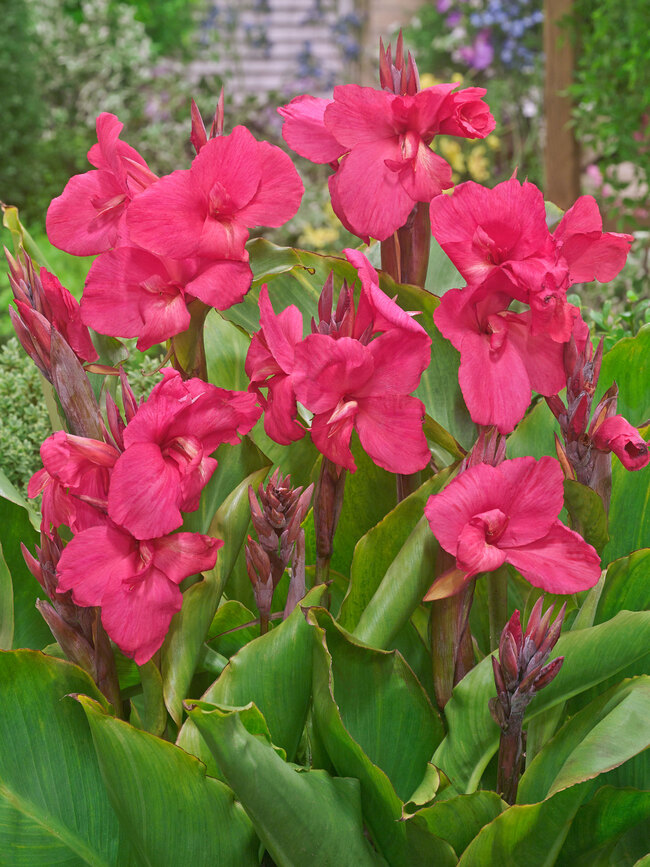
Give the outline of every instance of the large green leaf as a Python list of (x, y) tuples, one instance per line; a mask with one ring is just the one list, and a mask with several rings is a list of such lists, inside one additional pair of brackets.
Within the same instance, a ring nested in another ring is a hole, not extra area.
[(520, 865), (527, 867), (550, 867), (555, 864), (559, 852), (565, 840), (574, 816), (589, 792), (589, 784), (563, 791), (551, 798), (538, 804), (510, 807), (483, 828), (465, 850), (459, 861), (459, 867), (477, 867), (481, 865)]
[(348, 592), (342, 605), (338, 620), (345, 629), (352, 630), (356, 627), (363, 612), (377, 590), (387, 569), (396, 558), (423, 514), (423, 510), (429, 496), (441, 489), (450, 475), (448, 471), (443, 471), (434, 477), (428, 480), (415, 491), (401, 502), (357, 542), (350, 569), (350, 582)]
[(27, 510), (8, 499), (0, 498), (0, 524), (3, 553), (5, 561), (12, 579), (13, 589), (14, 623), (13, 646), (40, 649), (52, 642), (52, 636), (47, 625), (35, 607), (36, 600), (46, 598), (45, 592), (27, 568), (21, 550), (21, 541), (33, 553), (40, 539), (33, 527)]
[(258, 864), (257, 852), (259, 844), (250, 822), (229, 788), (219, 781), (206, 776), (205, 769), (200, 762), (177, 747), (107, 715), (97, 703), (85, 697), (79, 697), (80, 702), (87, 716), (105, 785), (123, 830), (138, 856), (138, 863), (144, 867), (176, 867), (181, 864), (209, 867), (220, 863), (253, 867)]
[(436, 558), (440, 549), (426, 518), (423, 514), (386, 571), (378, 587), (362, 614), (354, 630), (354, 635), (361, 641), (374, 647), (385, 648), (390, 645), (395, 637), (421, 602), (435, 575)]
[(437, 801), (419, 811), (416, 815), (422, 818), (431, 832), (441, 838), (447, 840), (459, 857), (482, 828), (507, 809), (507, 804), (493, 791), (479, 791), (466, 795), (460, 795), (444, 801)]
[(430, 250), (430, 256), (425, 286), (426, 290), (440, 297), (446, 291), (453, 288), (463, 288), (467, 283), (432, 235)]
[[(650, 612), (621, 612), (615, 618), (597, 626), (561, 635), (552, 656), (565, 656), (564, 664), (554, 681), (539, 693), (529, 707), (526, 719), (531, 719), (550, 708), (582, 692), (616, 674), (635, 661), (646, 656), (650, 639)], [(488, 700), (496, 694), (490, 658), (485, 658), (456, 687), (445, 709), (449, 733), (431, 760), (446, 773), (457, 792), (470, 792), (476, 789), (484, 769), (497, 748), (499, 741), (499, 729), (488, 711)]]
[[(291, 760), (295, 755), (306, 720), (310, 697), (312, 675), (311, 652), (313, 637), (312, 630), (306, 622), (302, 607), (319, 604), (326, 588), (322, 585), (312, 589), (302, 602), (280, 626), (252, 641), (235, 654), (221, 675), (202, 697), (204, 702), (241, 708), (253, 701), (266, 719), (273, 743), (283, 748)], [(209, 750), (199, 734), (191, 719), (187, 719), (180, 732), (176, 743), (187, 751), (199, 757), (211, 768), (213, 763)]]
[(2, 688), (0, 707), (0, 827), (0, 861), (12, 867), (49, 867), (53, 865), (107, 867), (116, 863), (120, 833), (117, 820), (105, 791), (87, 722), (81, 709), (68, 695), (72, 693), (85, 693), (105, 703), (87, 674), (69, 663), (27, 650), (0, 653), (0, 681)]
[(634, 552), (628, 556), (611, 562), (607, 570), (604, 587), (601, 595), (596, 614), (596, 622), (600, 623), (610, 619), (622, 610), (642, 611), (650, 609), (650, 582), (647, 578), (650, 574), (650, 548), (645, 548)]
[(639, 677), (624, 682), (596, 699), (565, 723), (555, 736), (545, 745), (526, 770), (520, 781), (517, 798), (518, 803), (533, 803), (551, 796), (557, 792), (593, 778), (620, 765), (650, 745), (650, 729), (647, 724), (650, 713), (650, 677)]
[(250, 338), (246, 332), (227, 320), (217, 310), (211, 310), (207, 317), (204, 328), (204, 337), (208, 376), (208, 381), (221, 388), (233, 390), (246, 391), (250, 382), (243, 367), (250, 343)]
[[(634, 472), (627, 471), (616, 457), (612, 459), (612, 493), (609, 514), (609, 526), (610, 540), (604, 551), (604, 562), (609, 562), (629, 554), (638, 549), (648, 545), (650, 538), (650, 474), (647, 468)], [(640, 432), (647, 441), (650, 437), (650, 425)]]
[(32, 505), (24, 498), (7, 477), (3, 470), (0, 467), (0, 497), (9, 501), (25, 509), (29, 515), (30, 521), (35, 530), (38, 531), (40, 526), (40, 517), (36, 512)]
[(603, 357), (596, 399), (598, 400), (614, 380), (620, 389), (617, 404), (617, 412), (623, 416), (634, 425), (642, 424), (650, 418), (650, 325), (645, 325), (635, 337), (623, 338), (607, 353)]
[[(602, 853), (606, 847), (608, 854), (619, 839), (628, 831), (642, 823), (647, 825), (650, 821), (650, 792), (633, 789), (618, 789), (607, 786), (598, 790), (592, 799), (582, 805), (576, 814), (558, 859), (558, 864), (565, 865), (579, 864), (590, 865), (596, 862), (596, 853)], [(604, 863), (622, 863), (608, 860)]]
[(13, 586), (11, 576), (4, 557), (0, 543), (0, 650), (6, 650), (11, 649), (13, 643), (14, 625), (14, 617)]
[(211, 570), (204, 572), (202, 580), (189, 587), (183, 594), (183, 608), (174, 616), (162, 650), (162, 668), (165, 703), (172, 717), (178, 725), (182, 717), (182, 702), (186, 698), (208, 630), (244, 539), (250, 520), (250, 510), (248, 496), (249, 484), (255, 488), (266, 476), (267, 466), (253, 472), (237, 485), (224, 500), (214, 516), (209, 529), (209, 535), (224, 540), (224, 546), (220, 549), (215, 567)]
[(305, 771), (285, 763), (270, 746), (246, 730), (237, 711), (228, 711), (203, 704), (189, 711), (190, 717), (201, 731), (228, 783), (250, 817), (257, 832), (278, 867), (296, 867), (303, 864), (312, 867), (363, 867), (385, 863), (373, 850), (363, 834), (358, 780), (331, 778), (324, 770)]
[[(360, 781), (364, 817), (378, 847), (391, 865), (414, 865), (422, 863), (454, 864), (455, 859), (448, 845), (430, 834), (420, 819), (401, 822), (405, 804), (427, 776), (428, 760), (442, 734), (441, 723), (424, 691), (398, 652), (377, 651), (357, 644), (324, 611), (312, 610), (308, 615), (318, 634), (314, 652), (313, 712), (318, 734), (339, 775), (356, 777)], [(423, 845), (429, 846), (429, 861), (421, 862), (418, 853)]]
[(570, 519), (572, 529), (580, 533), (587, 542), (592, 545), (600, 554), (609, 539), (608, 528), (608, 520), (601, 497), (592, 489), (574, 480), (564, 480), (564, 500)]

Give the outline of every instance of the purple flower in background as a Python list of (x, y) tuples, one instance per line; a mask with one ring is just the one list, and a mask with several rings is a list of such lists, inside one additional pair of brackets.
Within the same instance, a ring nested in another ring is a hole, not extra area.
[(439, 13), (443, 14), (451, 8), (452, 4), (452, 0), (437, 0), (436, 8)]
[(486, 28), (478, 33), (472, 45), (470, 46), (462, 46), (459, 50), (459, 55), (464, 62), (470, 67), (477, 70), (482, 70), (488, 67), (492, 63), (494, 55), (494, 50), (489, 38), (490, 32)]

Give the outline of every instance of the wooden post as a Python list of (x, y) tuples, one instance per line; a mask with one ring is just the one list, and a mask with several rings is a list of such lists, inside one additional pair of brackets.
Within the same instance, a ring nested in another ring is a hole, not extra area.
[(574, 51), (568, 30), (558, 25), (562, 18), (571, 12), (573, 0), (544, 0), (544, 48), (546, 60), (545, 93), (546, 138), (544, 155), (545, 171), (545, 198), (567, 210), (580, 195), (580, 157), (578, 144), (569, 123), (571, 119), (571, 100), (563, 94), (572, 81), (574, 62)]

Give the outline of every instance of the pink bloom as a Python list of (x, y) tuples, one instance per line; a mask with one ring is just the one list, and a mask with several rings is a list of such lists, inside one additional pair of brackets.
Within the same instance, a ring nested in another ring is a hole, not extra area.
[(428, 147), (438, 132), (472, 138), (486, 137), (494, 128), (494, 120), (481, 98), (486, 91), (476, 88), (453, 93), (454, 84), (441, 84), (410, 95), (399, 95), (356, 85), (336, 86), (332, 101), (301, 95), (277, 110), (285, 119), (283, 135), (288, 144), (302, 156), (318, 163), (332, 162), (340, 158), (338, 169), (329, 182), (333, 208), (345, 226), (362, 238), (373, 237), (383, 241), (403, 225), (417, 202), (428, 202), (451, 185), (451, 167)]
[(58, 592), (72, 591), (72, 598), (78, 606), (101, 606), (101, 619), (107, 633), (126, 655), (133, 658), (138, 665), (144, 665), (162, 645), (173, 615), (182, 608), (182, 595), (178, 586), (186, 577), (214, 567), (222, 541), (195, 533), (181, 533), (148, 540), (139, 540), (109, 522), (78, 533), (65, 548), (57, 565)]
[(592, 442), (596, 449), (607, 452), (613, 451), (627, 470), (635, 471), (643, 468), (650, 463), (650, 454), (648, 446), (639, 433), (638, 429), (634, 427), (623, 417), (618, 414), (607, 418), (600, 424), (592, 434)]
[(311, 430), (312, 438), (318, 449), (331, 461), (352, 471), (356, 468), (349, 444), (353, 427), (357, 430), (362, 446), (376, 464), (394, 473), (413, 473), (425, 467), (431, 458), (422, 427), (424, 408), (422, 401), (408, 395), (417, 388), (421, 374), (430, 361), (429, 345), (410, 346), (397, 330), (381, 335), (367, 344), (344, 336), (336, 340), (325, 334), (310, 334), (295, 350), (295, 365), (292, 379), (297, 399), (314, 414)]
[(457, 593), (468, 580), (481, 572), (492, 571), (507, 563), (515, 567), (532, 585), (552, 593), (568, 594), (591, 588), (600, 578), (600, 560), (594, 548), (586, 543), (580, 535), (565, 526), (556, 518), (563, 505), (563, 474), (559, 463), (548, 456), (535, 461), (531, 456), (505, 461), (495, 467), (484, 464), (477, 465), (460, 474), (440, 493), (429, 498), (425, 512), (433, 533), (444, 550), (456, 557), (456, 569), (437, 578), (425, 599), (443, 598)]
[[(305, 430), (295, 421), (297, 410), (291, 377), (294, 365), (294, 349), (302, 339), (303, 324), (301, 312), (292, 304), (277, 316), (273, 310), (266, 285), (261, 288), (259, 300), (261, 329), (253, 335), (245, 363), (245, 371), (251, 382), (251, 389), (258, 395), (264, 410), (264, 427), (268, 436), (276, 442), (285, 445), (304, 437)], [(267, 397), (263, 396), (260, 388), (268, 388)]]
[(630, 245), (634, 239), (632, 235), (617, 233), (602, 233), (602, 219), (595, 199), (591, 196), (581, 196), (565, 215), (553, 233), (553, 239), (559, 254), (566, 262), (569, 268), (571, 283), (597, 281), (605, 283), (613, 279), (623, 268), (629, 251)]
[(133, 199), (157, 179), (137, 151), (118, 138), (124, 125), (112, 114), (102, 112), (97, 119), (98, 143), (89, 150), (88, 159), (97, 169), (72, 177), (59, 197), (53, 200), (48, 210), (46, 221), (47, 235), (52, 244), (67, 252), (81, 256), (97, 254), (127, 241), (125, 219), (126, 210)]
[(33, 475), (28, 486), (28, 495), (31, 499), (42, 492), (42, 529), (49, 537), (53, 529), (65, 524), (75, 533), (107, 521), (106, 514), (110, 474), (119, 456), (118, 450), (113, 446), (102, 442), (57, 431), (42, 443), (40, 451), (44, 468)]
[(435, 324), (461, 354), (459, 381), (464, 398), (473, 420), (480, 425), (495, 425), (502, 434), (511, 432), (524, 415), (531, 401), (532, 391), (551, 396), (565, 387), (564, 345), (534, 331), (531, 312), (516, 314), (505, 310), (512, 299), (504, 293), (496, 293), (477, 301), (478, 290), (454, 290), (445, 293), (434, 315)]
[(543, 195), (533, 184), (513, 178), (489, 189), (473, 182), (467, 182), (456, 187), (452, 195), (438, 198), (430, 205), (433, 235), (470, 285), (483, 285), (484, 292), (497, 290), (509, 292), (513, 298), (528, 302), (530, 292), (541, 292), (547, 275), (552, 275), (551, 283), (565, 292), (570, 284), (596, 279), (606, 282), (618, 274), (625, 262), (632, 236), (602, 232), (602, 222), (595, 200), (589, 196), (582, 196), (565, 215), (552, 235), (547, 228)]
[(127, 221), (131, 239), (137, 244), (160, 255), (173, 258), (204, 257), (212, 259), (243, 259), (249, 228), (259, 225), (281, 226), (295, 214), (301, 202), (303, 186), (290, 158), (278, 148), (266, 142), (258, 142), (244, 126), (237, 126), (230, 135), (211, 139), (202, 147), (189, 170), (178, 170), (158, 181), (129, 208)]
[(260, 414), (253, 394), (227, 391), (194, 378), (183, 382), (177, 370), (165, 369), (164, 380), (153, 389), (148, 400), (138, 408), (123, 432), (124, 451), (117, 461), (112, 474), (108, 500), (108, 513), (112, 520), (140, 539), (149, 539), (164, 535), (182, 525), (181, 511), (192, 511), (198, 508), (201, 491), (211, 477), (218, 462), (209, 455), (221, 444), (227, 442), (234, 444), (254, 426)]
[(122, 337), (138, 337), (138, 349), (142, 351), (189, 328), (190, 315), (186, 305), (196, 298), (213, 307), (223, 310), (241, 301), (250, 286), (252, 276), (246, 252), (241, 260), (165, 259), (137, 247), (121, 247), (102, 254), (94, 261), (87, 278), (81, 307), (83, 320), (101, 333)]

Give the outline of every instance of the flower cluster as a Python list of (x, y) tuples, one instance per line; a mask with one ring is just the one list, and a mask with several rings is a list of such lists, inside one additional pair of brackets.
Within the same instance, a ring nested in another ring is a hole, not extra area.
[(181, 609), (182, 595), (177, 585), (188, 576), (213, 567), (222, 542), (208, 536), (189, 532), (172, 533), (183, 523), (182, 512), (198, 509), (200, 493), (218, 464), (211, 454), (222, 442), (236, 443), (255, 423), (260, 414), (253, 395), (226, 391), (193, 378), (183, 382), (178, 372), (166, 368), (163, 381), (154, 388), (148, 400), (138, 406), (125, 380), (123, 384), (126, 425), (111, 397), (107, 397), (108, 428), (103, 442), (58, 431), (43, 443), (41, 452), (44, 468), (36, 473), (29, 484), (30, 498), (42, 493), (43, 533), (52, 538), (53, 529), (65, 525), (75, 534), (60, 556), (57, 568), (57, 592), (72, 591), (73, 602), (82, 606), (102, 606), (102, 622), (109, 636), (140, 665), (147, 661), (160, 647), (174, 613)]
[(316, 163), (330, 164), (335, 170), (329, 181), (332, 206), (344, 226), (363, 239), (374, 238), (385, 240), (406, 223), (408, 216), (418, 202), (428, 202), (452, 185), (451, 166), (431, 150), (430, 146), (437, 133), (466, 138), (483, 138), (493, 131), (496, 123), (483, 99), (486, 90), (472, 87), (457, 91), (454, 83), (436, 85), (420, 91), (417, 71), (411, 60), (408, 77), (403, 56), (396, 57), (395, 69), (402, 67), (406, 73), (394, 78), (390, 75), (391, 62), (389, 50), (382, 54), (382, 90), (352, 84), (334, 87), (333, 100), (301, 95), (277, 110), (284, 117), (283, 136), (288, 145), (299, 154)]
[[(495, 425), (502, 434), (512, 431), (529, 406), (533, 390), (547, 397), (556, 394), (565, 387), (564, 348), (573, 335), (580, 348), (584, 347), (589, 332), (576, 307), (567, 302), (567, 288), (577, 282), (611, 280), (623, 267), (633, 236), (603, 232), (600, 214), (593, 198), (583, 195), (566, 214), (552, 234), (547, 227), (543, 194), (532, 184), (511, 179), (490, 190), (470, 181), (457, 187), (451, 196), (440, 197), (431, 204), (432, 232), (468, 284), (465, 288), (446, 292), (434, 316), (437, 327), (461, 353), (459, 380), (472, 419), (480, 425)], [(518, 314), (509, 309), (514, 301), (528, 305), (528, 310)]]
[(297, 401), (313, 414), (310, 431), (314, 443), (321, 453), (333, 463), (352, 471), (356, 469), (350, 446), (352, 430), (356, 429), (363, 447), (376, 464), (394, 473), (412, 473), (423, 468), (431, 458), (422, 427), (424, 408), (420, 400), (411, 396), (430, 360), (430, 339), (422, 327), (379, 289), (377, 273), (362, 253), (347, 248), (344, 255), (357, 269), (362, 292), (355, 308), (353, 289), (344, 284), (334, 311), (332, 275), (325, 286), (319, 304), (319, 323), (312, 321), (312, 333), (303, 339), (302, 315), (294, 305), (275, 315), (265, 286), (260, 293), (260, 330), (253, 337), (246, 361), (246, 371), (265, 408), (265, 431), (276, 442), (286, 444), (302, 437), (306, 430), (297, 422)]
[(257, 142), (245, 127), (236, 127), (230, 135), (205, 140), (191, 167), (157, 179), (139, 153), (119, 138), (123, 126), (114, 115), (103, 113), (97, 119), (98, 142), (87, 155), (95, 170), (73, 177), (47, 213), (47, 234), (54, 245), (76, 255), (100, 254), (89, 272), (81, 307), (83, 322), (105, 334), (122, 337), (137, 337), (140, 351), (188, 329), (191, 320), (188, 305), (197, 299), (209, 307), (225, 309), (242, 300), (252, 280), (245, 244), (250, 228), (258, 225), (279, 226), (295, 215), (304, 189), (288, 155), (266, 142)]

